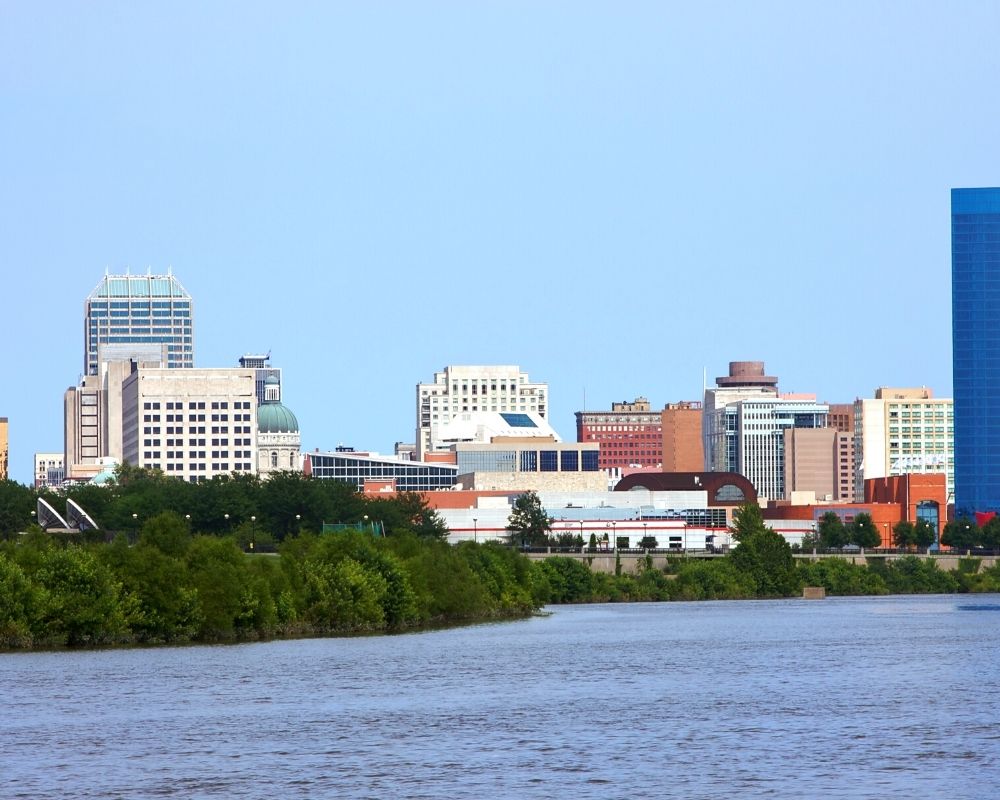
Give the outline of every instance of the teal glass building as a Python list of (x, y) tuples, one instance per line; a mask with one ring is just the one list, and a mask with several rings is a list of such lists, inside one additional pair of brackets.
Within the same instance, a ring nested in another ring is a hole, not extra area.
[(98, 375), (102, 352), (132, 353), (143, 347), (165, 351), (166, 367), (193, 367), (193, 300), (173, 274), (163, 275), (106, 275), (85, 301), (85, 375)]
[(1000, 511), (1000, 188), (960, 188), (952, 190), (952, 298), (955, 471), (955, 507), (957, 515), (970, 515), (975, 512)]

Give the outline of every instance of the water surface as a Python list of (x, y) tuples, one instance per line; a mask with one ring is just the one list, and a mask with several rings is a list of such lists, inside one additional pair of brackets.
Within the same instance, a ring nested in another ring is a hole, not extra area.
[(14, 798), (315, 798), (556, 798), (994, 798), (1000, 796), (1000, 595), (695, 603), (625, 604), (553, 607), (551, 617), (398, 636), (288, 641), (242, 645), (0, 655), (4, 702), (0, 725), (0, 796)]

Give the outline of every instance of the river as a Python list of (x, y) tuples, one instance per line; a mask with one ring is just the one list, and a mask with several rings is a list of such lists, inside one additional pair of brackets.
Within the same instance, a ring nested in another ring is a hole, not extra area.
[(0, 676), (4, 699), (0, 720), (0, 796), (7, 798), (576, 798), (996, 798), (1000, 789), (1000, 595), (964, 595), (803, 600), (563, 606), (527, 620), (403, 635), (227, 645), (1, 655)]

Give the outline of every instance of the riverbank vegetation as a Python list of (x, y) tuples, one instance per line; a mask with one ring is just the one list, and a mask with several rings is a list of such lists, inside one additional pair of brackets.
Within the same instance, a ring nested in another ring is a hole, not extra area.
[(842, 558), (796, 559), (783, 537), (766, 527), (756, 505), (742, 506), (734, 516), (733, 535), (740, 543), (727, 558), (700, 559), (672, 558), (664, 569), (654, 568), (650, 557), (636, 575), (593, 573), (583, 560), (562, 557), (550, 558), (538, 565), (544, 576), (551, 603), (587, 602), (746, 599), (800, 597), (803, 586), (822, 586), (831, 596), (974, 592), (1000, 592), (1000, 565), (982, 570), (980, 558), (961, 558), (957, 571), (942, 571), (933, 560), (910, 555), (899, 559), (871, 558), (859, 565)]
[(77, 534), (47, 534), (29, 521), (35, 490), (6, 483), (0, 491), (0, 648), (18, 648), (241, 641), (269, 638), (401, 631), (430, 626), (525, 616), (544, 604), (557, 603), (773, 598), (799, 596), (803, 586), (822, 586), (832, 595), (976, 591), (1000, 591), (1000, 566), (982, 570), (979, 559), (963, 559), (955, 572), (941, 571), (932, 561), (915, 557), (855, 564), (843, 559), (795, 560), (785, 539), (766, 527), (756, 505), (743, 506), (734, 516), (733, 534), (739, 544), (728, 557), (708, 559), (676, 557), (658, 569), (648, 557), (636, 574), (595, 572), (580, 558), (554, 557), (535, 563), (504, 542), (446, 544), (446, 526), (418, 495), (370, 499), (335, 481), (319, 481), (286, 472), (263, 483), (252, 477), (216, 479), (195, 486), (125, 466), (111, 487), (82, 487), (69, 493), (97, 519), (112, 520), (114, 528)]
[(231, 537), (192, 536), (183, 517), (167, 512), (147, 522), (134, 546), (121, 535), (111, 543), (69, 543), (39, 531), (0, 546), (0, 646), (8, 648), (53, 647), (86, 645), (237, 641), (264, 638), (408, 630), (416, 627), (526, 615), (548, 599), (534, 592), (531, 562), (502, 545), (449, 545), (437, 539), (408, 534), (381, 538), (355, 529), (321, 536), (307, 533), (287, 539), (276, 554), (245, 554)]

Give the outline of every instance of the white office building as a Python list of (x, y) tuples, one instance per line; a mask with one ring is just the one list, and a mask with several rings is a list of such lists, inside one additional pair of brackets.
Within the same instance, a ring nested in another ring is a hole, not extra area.
[(257, 472), (257, 406), (254, 369), (172, 369), (135, 367), (122, 384), (122, 445), (124, 460), (135, 466), (160, 469), (168, 476), (195, 482), (231, 472)]
[(497, 366), (459, 366), (451, 365), (436, 373), (433, 382), (418, 384), (416, 388), (416, 456), (421, 461), (427, 453), (447, 448), (445, 444), (436, 438), (435, 433), (439, 427), (458, 419), (463, 415), (478, 412), (496, 412), (534, 414), (543, 419), (548, 417), (548, 384), (531, 382), (527, 373), (522, 372), (518, 366), (503, 365)]

